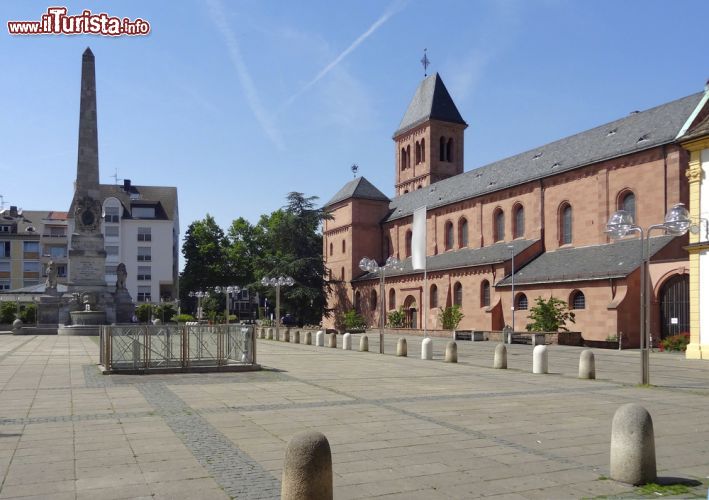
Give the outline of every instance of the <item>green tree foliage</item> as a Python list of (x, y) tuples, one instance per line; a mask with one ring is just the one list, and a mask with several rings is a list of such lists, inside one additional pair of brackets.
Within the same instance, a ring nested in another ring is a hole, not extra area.
[(163, 304), (154, 307), (154, 317), (160, 319), (164, 323), (168, 322), (173, 321), (173, 317), (177, 315), (177, 311), (174, 305), (167, 303), (168, 304)]
[(570, 331), (566, 327), (566, 322), (575, 323), (575, 314), (569, 310), (566, 302), (551, 296), (546, 302), (541, 296), (535, 299), (536, 305), (530, 309), (530, 315), (527, 317), (533, 321), (526, 326), (527, 331), (545, 332)]
[(398, 310), (390, 311), (387, 316), (388, 320), (388, 326), (392, 328), (400, 328), (404, 326), (406, 315), (403, 309), (403, 306), (400, 306)]
[(135, 314), (139, 321), (145, 323), (149, 322), (151, 318), (151, 315), (154, 311), (154, 307), (150, 304), (144, 303), (137, 306), (135, 310)]
[(36, 319), (37, 307), (33, 302), (29, 304), (25, 305), (21, 308), (20, 314), (20, 318), (24, 324), (30, 324), (35, 323)]
[(464, 316), (458, 304), (444, 308), (439, 308), (438, 318), (441, 323), (443, 329), (450, 330), (455, 330)]
[(5, 324), (11, 324), (16, 318), (17, 307), (14, 302), (0, 302), (0, 323)]
[(342, 322), (346, 331), (351, 332), (361, 332), (365, 331), (366, 327), (366, 322), (364, 318), (353, 309), (348, 311), (344, 315)]

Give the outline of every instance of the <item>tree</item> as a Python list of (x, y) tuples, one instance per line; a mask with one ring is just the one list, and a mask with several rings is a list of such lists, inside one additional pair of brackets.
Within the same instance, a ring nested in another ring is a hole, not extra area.
[(450, 330), (455, 330), (464, 316), (460, 309), (459, 305), (455, 304), (455, 305), (444, 308), (439, 308), (439, 312), (438, 317), (443, 329)]
[(528, 316), (533, 322), (525, 326), (528, 331), (550, 332), (563, 331), (570, 331), (565, 326), (567, 321), (575, 324), (575, 314), (568, 310), (567, 303), (561, 300), (551, 296), (546, 302), (542, 297), (538, 297), (535, 301), (536, 305), (530, 309), (530, 315)]
[(16, 317), (17, 307), (14, 302), (0, 302), (0, 323), (6, 324), (10, 324), (14, 321)]

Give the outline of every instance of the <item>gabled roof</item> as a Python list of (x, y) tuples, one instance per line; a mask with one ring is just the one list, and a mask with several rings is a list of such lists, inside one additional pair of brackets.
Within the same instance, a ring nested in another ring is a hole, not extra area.
[(684, 141), (693, 139), (705, 136), (709, 136), (709, 113), (707, 113), (703, 120), (693, 127), (688, 130), (687, 133), (680, 137), (679, 140)]
[(358, 177), (349, 182), (335, 194), (333, 198), (324, 205), (327, 207), (344, 200), (351, 198), (367, 199), (379, 201), (390, 201), (390, 199), (380, 191), (364, 177)]
[[(160, 206), (161, 210), (156, 208), (156, 220), (172, 220), (178, 217), (177, 208), (178, 200), (176, 187), (162, 186), (150, 186), (130, 185), (130, 192), (127, 192), (122, 185), (101, 184), (99, 187), (101, 202), (103, 203), (108, 197), (115, 197), (121, 202), (124, 208), (124, 212), (123, 217), (129, 218), (131, 205), (151, 205)], [(69, 212), (69, 217), (73, 219), (74, 207), (74, 200), (72, 200)], [(140, 195), (138, 199), (131, 200), (131, 193)]]
[[(426, 257), (427, 272), (462, 268), (501, 263), (511, 259), (511, 249), (507, 248), (512, 245), (516, 256), (540, 240), (516, 240), (512, 242), (503, 242), (485, 247), (472, 249), (468, 248), (455, 251), (450, 251), (436, 255)], [(403, 271), (386, 271), (386, 276), (393, 276), (422, 273), (424, 270), (413, 270), (411, 257), (403, 261), (404, 267)], [(368, 273), (352, 281), (366, 280), (378, 278), (378, 273)]]
[(424, 189), (416, 190), (393, 199), (390, 205), (391, 212), (385, 220), (390, 221), (411, 215), (416, 208), (425, 205), (430, 208), (446, 205), (585, 166), (590, 164), (674, 142), (675, 138), (686, 121), (695, 109), (704, 94), (700, 92), (626, 117), (580, 133), (435, 183)]
[[(521, 285), (584, 281), (626, 277), (641, 265), (642, 260), (641, 251), (642, 240), (634, 238), (607, 244), (564, 249), (543, 253), (514, 274), (514, 286)], [(673, 236), (650, 237), (650, 258), (673, 240)], [(503, 287), (511, 285), (511, 276), (507, 276), (494, 286)]]
[(413, 98), (397, 130), (394, 134), (394, 137), (429, 120), (436, 120), (467, 125), (460, 114), (438, 73), (436, 73), (423, 80), (417, 89)]

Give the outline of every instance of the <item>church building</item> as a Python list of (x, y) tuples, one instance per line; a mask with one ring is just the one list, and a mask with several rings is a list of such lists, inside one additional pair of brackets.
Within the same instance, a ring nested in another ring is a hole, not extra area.
[[(677, 138), (694, 121), (705, 118), (709, 110), (704, 91), (690, 95), (466, 172), (464, 168), (464, 144), (466, 124), (438, 73), (422, 80), (394, 135), (394, 198), (389, 198), (362, 176), (349, 182), (324, 205), (333, 217), (324, 223), (323, 256), (331, 290), (323, 326), (342, 329), (342, 315), (353, 308), (360, 312), (370, 326), (378, 326), (381, 300), (378, 275), (361, 271), (358, 264), (364, 256), (383, 264), (390, 254), (404, 262), (403, 271), (386, 271), (384, 314), (402, 308), (406, 314), (406, 328), (422, 330), (425, 317), (428, 331), (441, 330), (438, 309), (457, 304), (465, 314), (458, 328), (498, 332), (508, 325), (524, 332), (530, 310), (538, 297), (563, 299), (575, 315), (575, 324), (566, 325), (590, 341), (622, 337), (624, 347), (639, 345), (640, 275), (643, 247), (637, 236), (613, 241), (605, 231), (608, 218), (620, 208), (632, 213), (636, 224), (644, 228), (663, 222), (666, 212), (678, 203), (689, 204), (688, 166), (690, 157)], [(665, 336), (689, 331), (689, 261), (687, 236), (675, 237), (653, 231), (649, 246), (651, 291), (650, 332), (655, 346)], [(424, 272), (411, 267), (413, 211), (426, 206), (426, 242), (427, 294), (424, 294)]]

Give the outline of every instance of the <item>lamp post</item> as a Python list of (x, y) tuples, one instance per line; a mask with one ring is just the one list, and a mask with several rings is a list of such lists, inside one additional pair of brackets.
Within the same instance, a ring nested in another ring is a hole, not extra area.
[(198, 302), (197, 303), (197, 319), (200, 320), (202, 315), (201, 304), (202, 297), (203, 298), (205, 298), (209, 296), (209, 292), (199, 291), (190, 291), (188, 295), (188, 296), (192, 298), (196, 297)]
[(617, 211), (609, 219), (605, 231), (614, 239), (621, 238), (633, 232), (638, 232), (640, 235), (642, 256), (640, 292), (640, 341), (641, 363), (641, 383), (645, 385), (649, 384), (649, 373), (650, 327), (650, 294), (648, 290), (649, 278), (649, 243), (651, 230), (662, 229), (668, 234), (675, 236), (680, 236), (684, 234), (690, 229), (691, 223), (688, 211), (683, 204), (678, 203), (668, 210), (663, 223), (649, 226), (645, 232), (640, 226), (635, 225), (632, 214), (624, 210)]
[(281, 276), (279, 277), (263, 277), (260, 283), (264, 286), (270, 286), (275, 287), (276, 291), (276, 338), (280, 339), (279, 333), (280, 321), (280, 290), (281, 286), (291, 286), (296, 282), (291, 276)]
[(515, 328), (515, 301), (514, 284), (515, 264), (515, 260), (514, 245), (508, 245), (507, 247), (511, 252), (511, 286), (512, 304), (511, 308), (512, 316), (512, 331), (514, 334)]
[(376, 261), (367, 257), (364, 257), (360, 260), (359, 265), (360, 269), (366, 272), (378, 273), (380, 282), (380, 306), (379, 329), (379, 340), (380, 354), (384, 354), (383, 336), (385, 313), (385, 294), (384, 290), (385, 278), (385, 272), (387, 269), (392, 270), (403, 270), (403, 265), (400, 260), (393, 256), (389, 256), (383, 266), (379, 266)]
[(241, 292), (242, 288), (236, 285), (227, 286), (223, 287), (217, 286), (214, 289), (216, 293), (225, 293), (225, 324), (229, 325), (229, 297), (233, 294), (237, 294)]

